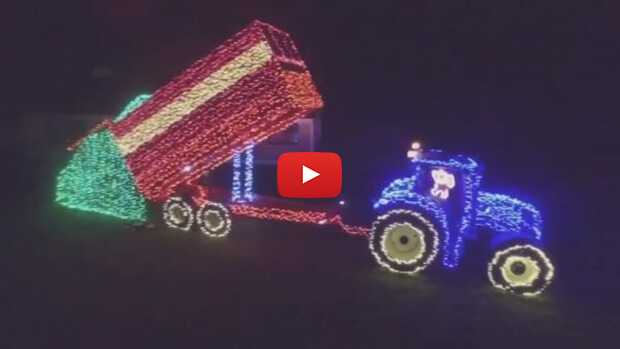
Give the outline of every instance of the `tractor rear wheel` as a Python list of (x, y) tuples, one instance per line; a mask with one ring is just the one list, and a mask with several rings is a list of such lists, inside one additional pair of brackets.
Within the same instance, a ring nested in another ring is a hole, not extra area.
[(370, 240), (370, 249), (379, 264), (395, 272), (409, 274), (414, 274), (420, 272), (432, 263), (437, 254), (439, 242), (439, 234), (431, 221), (424, 217), (421, 213), (405, 209), (394, 209), (377, 218), (373, 225)]
[(229, 234), (231, 227), (231, 218), (228, 210), (223, 204), (212, 202), (207, 202), (199, 209), (196, 216), (198, 225), (201, 231), (205, 234), (212, 237), (222, 237)]
[(508, 248), (497, 251), (488, 265), (488, 275), (491, 283), (497, 288), (525, 296), (534, 296), (540, 294), (550, 283), (554, 274), (554, 267), (549, 259), (541, 249), (528, 244), (523, 245), (515, 245)]
[(194, 219), (193, 207), (189, 202), (181, 197), (171, 197), (163, 204), (163, 219), (166, 225), (172, 228), (187, 231), (191, 229)]

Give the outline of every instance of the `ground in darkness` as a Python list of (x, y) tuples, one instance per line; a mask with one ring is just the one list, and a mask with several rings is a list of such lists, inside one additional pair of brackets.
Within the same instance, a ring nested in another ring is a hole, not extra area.
[[(67, 210), (52, 204), (50, 188), (56, 165), (47, 168), (23, 162), (25, 170), (16, 172), (13, 178), (16, 185), (5, 190), (21, 194), (5, 208), (7, 226), (2, 255), (6, 269), (3, 290), (6, 339), (8, 348), (54, 347), (110, 348), (131, 347), (259, 347), (307, 348), (330, 347), (495, 347), (570, 347), (613, 348), (619, 340), (615, 292), (601, 282), (601, 276), (614, 267), (603, 265), (593, 245), (577, 245), (559, 240), (550, 247), (558, 269), (557, 281), (545, 296), (534, 299), (525, 299), (496, 292), (487, 283), (484, 266), (485, 250), (472, 245), (461, 269), (450, 273), (437, 268), (416, 277), (394, 275), (376, 266), (363, 238), (348, 236), (333, 228), (235, 219), (233, 231), (227, 239), (214, 240), (197, 233), (186, 233), (167, 229), (160, 224), (152, 229), (134, 229), (113, 219)], [(560, 221), (547, 224), (557, 230), (578, 229)], [(576, 251), (582, 255), (581, 260), (574, 258)]]

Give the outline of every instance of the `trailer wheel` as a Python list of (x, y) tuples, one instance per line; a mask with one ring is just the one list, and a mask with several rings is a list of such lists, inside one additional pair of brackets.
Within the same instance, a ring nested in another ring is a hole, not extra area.
[(414, 274), (424, 269), (432, 263), (437, 254), (439, 242), (439, 235), (433, 224), (420, 213), (414, 211), (402, 209), (394, 209), (377, 218), (373, 225), (370, 240), (370, 249), (379, 264), (394, 272), (409, 274)]
[(193, 209), (189, 202), (180, 197), (171, 197), (163, 204), (163, 218), (166, 225), (172, 228), (187, 231), (191, 229), (194, 219)]
[(212, 237), (222, 237), (229, 234), (231, 227), (231, 218), (228, 210), (223, 204), (212, 202), (208, 202), (198, 210), (197, 217), (198, 226), (203, 233)]
[(540, 294), (550, 283), (554, 275), (554, 268), (552, 263), (542, 250), (531, 245), (516, 245), (502, 250), (497, 251), (488, 265), (488, 274), (491, 284), (500, 289), (513, 293), (526, 296), (534, 296)]

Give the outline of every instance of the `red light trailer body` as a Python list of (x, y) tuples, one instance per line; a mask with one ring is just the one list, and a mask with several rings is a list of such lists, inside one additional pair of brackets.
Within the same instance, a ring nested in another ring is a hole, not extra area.
[(152, 97), (123, 120), (109, 126), (133, 176), (139, 191), (148, 199), (162, 201), (173, 195), (180, 184), (189, 183), (229, 160), (237, 149), (243, 148), (245, 144), (257, 143), (281, 131), (323, 105), (322, 99), (316, 90), (305, 64), (288, 34), (262, 22), (254, 22), (187, 69), (172, 81), (155, 92)]

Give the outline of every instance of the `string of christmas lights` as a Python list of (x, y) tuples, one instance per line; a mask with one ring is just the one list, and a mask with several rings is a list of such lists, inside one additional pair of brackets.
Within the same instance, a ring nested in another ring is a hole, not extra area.
[(125, 119), (136, 109), (142, 105), (149, 99), (151, 98), (152, 94), (140, 94), (133, 99), (125, 106), (121, 112), (113, 121), (117, 123)]
[[(491, 247), (510, 246), (497, 251), (488, 266), (488, 277), (495, 287), (515, 293), (531, 296), (539, 294), (548, 286), (554, 275), (554, 267), (542, 250), (532, 245), (518, 243), (522, 241), (539, 241), (542, 237), (542, 215), (534, 206), (507, 195), (489, 193), (479, 190), (482, 177), (481, 168), (474, 159), (462, 156), (448, 156), (439, 151), (423, 152), (419, 143), (414, 142), (407, 155), (413, 165), (413, 173), (410, 177), (400, 178), (390, 183), (382, 192), (374, 207), (383, 212), (388, 211), (374, 223), (371, 238), (371, 250), (380, 264), (393, 271), (411, 273), (409, 269), (401, 267), (409, 261), (417, 261), (421, 247), (410, 247), (409, 240), (420, 241), (422, 234), (405, 218), (390, 215), (406, 207), (427, 220), (432, 225), (436, 223), (442, 238), (443, 265), (450, 268), (456, 267), (462, 254), (463, 236), (475, 237), (472, 231), (474, 227), (486, 227), (496, 234), (491, 243)], [(424, 246), (420, 243), (412, 245)]]
[(455, 188), (455, 180), (454, 175), (449, 173), (443, 169), (437, 169), (431, 171), (432, 177), (434, 181), (434, 185), (431, 189), (431, 195), (444, 200), (449, 198), (450, 189)]
[(266, 220), (276, 220), (300, 223), (307, 223), (321, 225), (335, 225), (339, 227), (348, 234), (366, 236), (371, 232), (369, 228), (360, 226), (345, 224), (340, 215), (330, 216), (327, 212), (317, 211), (304, 211), (287, 209), (270, 207), (261, 207), (244, 204), (231, 204), (229, 207), (231, 212), (236, 215), (251, 217)]
[[(412, 176), (397, 179), (392, 182), (382, 191), (381, 198), (375, 202), (374, 207), (382, 211), (386, 210), (391, 207), (412, 207), (429, 216), (439, 225), (441, 236), (443, 256), (443, 264), (447, 267), (455, 267), (446, 256), (457, 254), (455, 250), (456, 246), (450, 246), (449, 242), (452, 241), (451, 236), (452, 232), (449, 228), (448, 222), (448, 218), (444, 210), (440, 207), (439, 203), (428, 196), (416, 191), (417, 175)], [(420, 168), (416, 168), (416, 173), (419, 173)]]
[(449, 268), (454, 268), (458, 267), (462, 253), (463, 247), (463, 237), (469, 234), (472, 227), (472, 221), (475, 215), (474, 202), (480, 183), (482, 177), (481, 172), (481, 168), (477, 162), (472, 158), (460, 155), (454, 156), (444, 155), (442, 151), (438, 150), (432, 150), (424, 156), (409, 160), (416, 166), (416, 173), (420, 173), (426, 169), (431, 168), (440, 168), (447, 169), (453, 173), (461, 173), (460, 177), (462, 181), (462, 197), (458, 200), (459, 204), (455, 207), (461, 207), (462, 211), (457, 210), (448, 215), (446, 211), (454, 211), (454, 208), (439, 208), (446, 213), (447, 223), (449, 231), (444, 245), (443, 265)]
[[(475, 226), (489, 228), (498, 233), (506, 233), (519, 234), (524, 237), (532, 236), (539, 241), (542, 235), (542, 219), (539, 211), (532, 205), (505, 195), (488, 193), (478, 190), (482, 178), (480, 167), (475, 160), (464, 156), (446, 157), (439, 151), (432, 151), (424, 157), (411, 155), (411, 161), (414, 165), (414, 172), (412, 176), (395, 180), (383, 190), (380, 198), (375, 203), (374, 207), (378, 209), (395, 205), (404, 205), (417, 208), (439, 223), (443, 236), (443, 265), (450, 268), (458, 266), (463, 246), (463, 237), (471, 234), (471, 229)], [(452, 173), (460, 173), (462, 192), (459, 202), (460, 211), (449, 204), (450, 200), (445, 189), (453, 190), (458, 185), (456, 181), (448, 180)], [(432, 181), (428, 194), (424, 187), (428, 181), (423, 180), (430, 170)], [(452, 186), (439, 186), (436, 179), (440, 177)], [(444, 193), (445, 198), (434, 193)], [(443, 171), (441, 176), (437, 176), (439, 170)], [(429, 199), (434, 197), (440, 200)]]
[[(79, 151), (73, 156), (74, 161), (59, 176), (57, 200), (66, 206), (111, 214), (125, 218), (144, 218), (144, 198), (163, 202), (175, 195), (178, 187), (197, 182), (200, 177), (233, 157), (235, 149), (248, 148), (241, 166), (246, 169), (238, 177), (241, 183), (233, 183), (233, 195), (248, 203), (253, 200), (253, 145), (285, 129), (298, 119), (321, 107), (323, 102), (302, 59), (289, 35), (265, 23), (255, 21), (191, 66), (152, 95), (144, 94), (133, 99), (113, 121), (107, 119), (69, 148)], [(70, 187), (84, 186), (83, 183), (93, 184), (85, 192)], [(109, 186), (115, 190), (105, 190), (106, 195), (96, 195)], [(195, 200), (204, 202), (207, 197), (199, 197)], [(83, 163), (91, 168), (80, 168)], [(95, 180), (100, 176), (102, 185)]]
[(250, 144), (245, 152), (245, 160), (244, 165), (245, 169), (244, 173), (243, 196), (246, 202), (254, 202), (254, 145)]
[[(424, 269), (434, 261), (441, 246), (443, 266), (457, 268), (462, 254), (464, 236), (472, 236), (473, 227), (486, 227), (497, 233), (491, 245), (509, 242), (514, 246), (497, 251), (488, 266), (488, 276), (494, 287), (529, 296), (539, 294), (552, 280), (555, 269), (542, 250), (535, 246), (542, 237), (542, 216), (534, 206), (509, 196), (480, 191), (481, 168), (473, 159), (461, 156), (451, 157), (436, 151), (424, 152), (417, 141), (406, 154), (413, 164), (413, 175), (393, 181), (383, 191), (373, 206), (381, 212), (371, 228), (345, 224), (340, 216), (328, 212), (297, 210), (249, 205), (254, 199), (254, 145), (287, 128), (297, 120), (322, 107), (323, 102), (299, 53), (289, 35), (265, 23), (255, 21), (187, 69), (152, 95), (144, 94), (135, 98), (112, 120), (106, 119), (68, 148), (75, 153), (57, 178), (56, 201), (63, 206), (134, 220), (146, 220), (146, 199), (163, 203), (163, 216), (166, 226), (188, 231), (195, 223), (204, 234), (215, 237), (227, 236), (231, 229), (231, 214), (270, 220), (337, 226), (349, 234), (369, 237), (370, 250), (379, 264), (394, 272), (414, 274)], [(212, 190), (197, 184), (203, 175), (232, 159), (231, 207), (209, 201)], [(515, 243), (524, 240), (535, 244)]]
[(77, 148), (73, 154), (68, 165), (62, 170), (57, 178), (56, 193), (56, 202), (64, 206), (75, 209), (109, 215), (125, 219), (142, 221), (146, 220), (146, 204), (144, 199), (137, 190), (132, 177), (109, 131), (103, 130), (88, 136)]
[(488, 266), (488, 276), (491, 283), (496, 288), (525, 296), (534, 296), (539, 294), (545, 290), (551, 282), (554, 276), (555, 271), (553, 265), (550, 260), (542, 250), (532, 245), (515, 245), (503, 250), (497, 251)]
[(107, 119), (105, 119), (94, 127), (84, 136), (76, 141), (72, 144), (67, 147), (67, 150), (72, 152), (76, 150), (85, 140), (94, 134), (95, 134), (108, 127), (112, 124), (111, 120)]
[(402, 209), (394, 209), (377, 218), (373, 225), (369, 241), (370, 250), (378, 263), (393, 272), (413, 275), (423, 270), (430, 265), (437, 255), (439, 243), (439, 234), (431, 222), (418, 212)]
[(171, 228), (185, 231), (189, 231), (192, 227), (195, 219), (193, 209), (191, 205), (181, 197), (170, 197), (163, 205), (162, 212), (163, 210), (163, 218), (166, 225)]
[(241, 169), (242, 165), (242, 151), (237, 150), (234, 155), (232, 161), (232, 173), (231, 196), (231, 201), (239, 203), (240, 202), (245, 202), (242, 198), (242, 181), (241, 179), (242, 173)]
[(112, 120), (108, 119), (105, 119), (90, 130), (86, 135), (79, 139), (67, 148), (68, 151), (74, 151), (85, 139), (94, 134), (124, 119), (134, 110), (140, 106), (152, 96), (149, 94), (141, 94), (133, 99), (126, 105), (118, 116)]
[(485, 227), (499, 233), (506, 233), (532, 236), (537, 240), (542, 240), (542, 226), (543, 224), (541, 212), (532, 205), (507, 195), (490, 193), (479, 191), (477, 196), (478, 206), (476, 217), (476, 226)]
[[(192, 66), (169, 84), (161, 88), (125, 118), (111, 127), (121, 151), (125, 156), (140, 191), (149, 199), (162, 200), (174, 194), (174, 188), (183, 182), (194, 180), (232, 158), (236, 150), (249, 143), (255, 144), (284, 129), (300, 118), (323, 106), (321, 98), (315, 89), (311, 78), (292, 41), (287, 34), (261, 22), (254, 22), (240, 33)], [(251, 200), (251, 186), (241, 194), (247, 202)], [(251, 176), (246, 176), (246, 182), (251, 183)]]
[(233, 157), (232, 166), (233, 164), (232, 179), (231, 201), (238, 203), (252, 202), (254, 199), (253, 185), (254, 169), (254, 165), (253, 144), (249, 144), (245, 151), (236, 151)]
[(197, 217), (197, 222), (200, 229), (203, 233), (211, 237), (224, 237), (230, 233), (232, 223), (228, 209), (224, 205), (213, 202), (206, 202), (198, 211), (196, 215)]
[(83, 137), (67, 148), (70, 151), (76, 151), (67, 167), (61, 171), (57, 179), (56, 201), (62, 205), (70, 208), (116, 216), (120, 218), (142, 221), (146, 219), (146, 206), (143, 197), (138, 193), (132, 178), (110, 132), (104, 129), (125, 118), (128, 114), (147, 100), (151, 95), (144, 94), (138, 96), (128, 103), (121, 112), (114, 120), (106, 119), (94, 127)]

